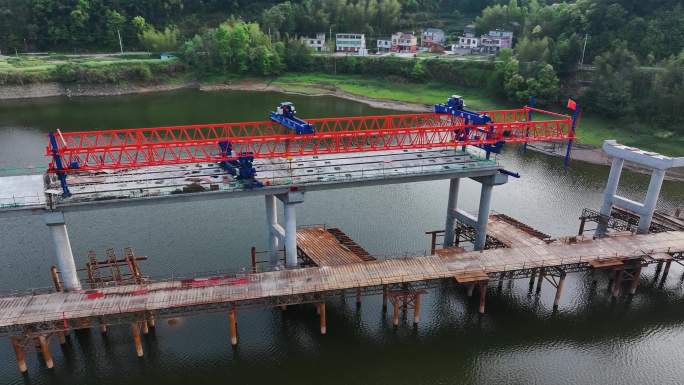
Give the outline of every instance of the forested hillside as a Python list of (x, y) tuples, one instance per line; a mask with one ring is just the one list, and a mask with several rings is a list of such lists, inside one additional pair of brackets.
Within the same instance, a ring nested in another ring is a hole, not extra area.
[(462, 14), (477, 14), (494, 0), (296, 0), (289, 2), (269, 0), (21, 0), (0, 0), (0, 48), (3, 52), (47, 50), (56, 51), (98, 51), (118, 48), (118, 29), (129, 50), (141, 47), (139, 38), (145, 25), (160, 31), (169, 28), (178, 30), (180, 39), (186, 39), (209, 28), (214, 28), (231, 16), (240, 17), (247, 21), (259, 21), (267, 32), (270, 27), (273, 33), (302, 34), (324, 31), (355, 31), (370, 33), (386, 33), (398, 28), (409, 28), (432, 23), (438, 18)]

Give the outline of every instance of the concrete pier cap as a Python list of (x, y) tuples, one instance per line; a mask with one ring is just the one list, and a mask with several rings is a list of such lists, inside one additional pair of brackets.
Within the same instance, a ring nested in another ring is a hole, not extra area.
[(684, 157), (670, 157), (654, 152), (647, 151), (637, 148), (619, 144), (616, 140), (605, 140), (602, 149), (609, 156), (615, 158), (619, 158), (654, 169), (666, 170), (675, 167), (684, 167)]

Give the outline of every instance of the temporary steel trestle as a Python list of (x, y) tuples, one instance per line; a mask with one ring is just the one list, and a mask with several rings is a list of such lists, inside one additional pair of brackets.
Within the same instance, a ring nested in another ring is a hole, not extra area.
[[(492, 122), (482, 125), (467, 123), (461, 118), (443, 114), (431, 113), (313, 119), (306, 120), (315, 126), (315, 134), (295, 135), (282, 126), (272, 122), (250, 122), (72, 132), (58, 132), (46, 150), (46, 155), (53, 158), (48, 171), (61, 174), (72, 172), (205, 162), (217, 162), (236, 159), (242, 154), (249, 154), (257, 158), (267, 158), (342, 153), (455, 146), (494, 144), (498, 142), (517, 143), (532, 141), (562, 141), (574, 139), (571, 116), (526, 107), (520, 109), (483, 111), (492, 118)], [(539, 112), (535, 116), (545, 115), (549, 120), (528, 121), (530, 111)], [(230, 141), (232, 153), (222, 152), (219, 143)]]

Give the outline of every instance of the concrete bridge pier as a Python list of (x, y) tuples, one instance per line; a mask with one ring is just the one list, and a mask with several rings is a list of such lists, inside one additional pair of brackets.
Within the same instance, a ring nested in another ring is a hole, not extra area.
[(443, 247), (449, 247), (454, 246), (456, 222), (461, 222), (475, 229), (476, 231), (476, 238), (474, 242), (474, 250), (483, 250), (485, 246), (487, 230), (493, 187), (507, 183), (508, 179), (507, 175), (501, 173), (497, 173), (493, 175), (471, 178), (481, 184), (480, 198), (477, 217), (457, 208), (457, 200), (460, 180), (451, 178)]
[[(278, 245), (284, 245), (286, 257), (285, 266), (290, 267), (297, 267), (297, 253), (296, 232), (297, 228), (296, 213), (295, 205), (304, 202), (304, 192), (300, 191), (295, 188), (284, 194), (266, 196), (266, 206), (268, 233), (267, 231), (270, 259), (271, 264), (275, 266), (279, 263), (278, 256)], [(278, 224), (276, 198), (282, 202), (284, 206), (285, 227)]]
[[(627, 146), (621, 145), (613, 140), (605, 140), (603, 146), (603, 151), (609, 156), (613, 158), (609, 176), (604, 193), (604, 199), (600, 212), (601, 216), (595, 234), (598, 238), (605, 235), (608, 227), (608, 219), (611, 214), (613, 205), (634, 212), (640, 216), (637, 232), (644, 234), (649, 232), (650, 226), (667, 168), (684, 166), (684, 157), (673, 158)], [(634, 163), (652, 170), (649, 186), (643, 203), (638, 202), (616, 195), (623, 166), (625, 160)]]
[(82, 289), (77, 273), (73, 254), (63, 213), (58, 212), (49, 212), (44, 215), (45, 222), (49, 229), (53, 241), (55, 254), (57, 259), (57, 264), (61, 277), (62, 284), (64, 291), (76, 291)]
[(450, 180), (450, 184), (447, 209), (445, 229), (443, 244), (443, 248), (454, 246), (454, 234), (456, 222), (456, 213), (457, 207), (458, 193), (460, 182), (460, 178), (454, 178)]
[(488, 220), (490, 209), (492, 192), (494, 184), (494, 176), (489, 180), (483, 180), (481, 183), (481, 190), (476, 230), (477, 230), (474, 246), (474, 250), (481, 250), (485, 249)]

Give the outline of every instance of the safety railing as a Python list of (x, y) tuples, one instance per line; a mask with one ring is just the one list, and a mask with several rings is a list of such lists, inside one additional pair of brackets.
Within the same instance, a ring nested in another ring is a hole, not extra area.
[(36, 195), (20, 196), (13, 195), (7, 196), (0, 196), (0, 209), (5, 209), (26, 207), (41, 206), (45, 205), (46, 201), (45, 194), (34, 194)]

